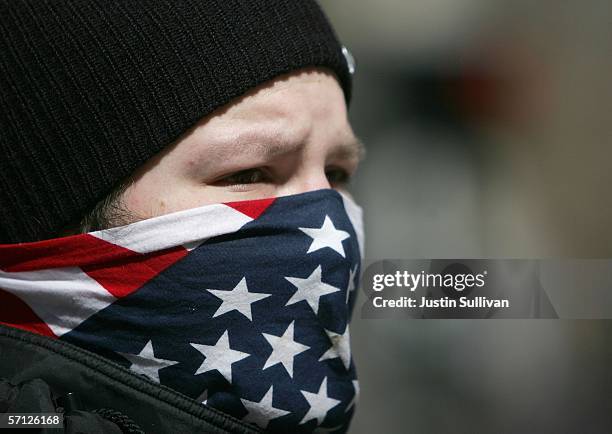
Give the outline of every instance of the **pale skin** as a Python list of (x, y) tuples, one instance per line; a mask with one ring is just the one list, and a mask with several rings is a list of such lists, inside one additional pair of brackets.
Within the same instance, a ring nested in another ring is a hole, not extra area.
[(134, 183), (123, 193), (122, 202), (131, 215), (131, 222), (209, 204), (292, 195), (320, 189), (344, 190), (363, 156), (363, 147), (353, 132), (347, 117), (347, 110), (343, 92), (334, 75), (324, 69), (308, 68), (280, 77), (255, 89), (244, 96), (203, 119), (175, 143), (150, 160), (133, 175)]

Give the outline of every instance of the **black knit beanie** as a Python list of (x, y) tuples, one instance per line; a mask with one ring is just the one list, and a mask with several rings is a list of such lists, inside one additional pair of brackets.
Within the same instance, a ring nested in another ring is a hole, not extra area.
[(0, 0), (0, 244), (40, 240), (55, 237), (63, 227), (78, 220), (117, 185), (148, 159), (173, 142), (202, 118), (258, 85), (285, 73), (308, 66), (326, 67), (334, 71), (349, 101), (351, 82), (348, 66), (334, 32), (318, 4), (309, 0)]

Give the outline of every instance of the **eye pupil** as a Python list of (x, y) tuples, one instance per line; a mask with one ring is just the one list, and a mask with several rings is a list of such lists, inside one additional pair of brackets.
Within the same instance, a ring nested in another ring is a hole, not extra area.
[(350, 176), (345, 170), (336, 168), (326, 170), (326, 175), (330, 184), (346, 184), (349, 182)]
[(263, 178), (263, 175), (261, 171), (256, 169), (252, 169), (248, 170), (244, 170), (226, 178), (227, 181), (232, 183), (239, 184), (248, 184), (260, 182)]
[[(229, 184), (254, 184), (264, 182), (266, 178), (265, 173), (259, 169), (248, 169), (233, 174), (224, 178), (222, 182)], [(329, 168), (324, 172), (330, 184), (335, 185), (346, 185), (350, 183), (351, 175), (347, 171), (341, 168)]]
[(260, 181), (261, 177), (261, 172), (257, 171), (251, 171), (251, 172), (248, 177), (249, 177), (249, 182), (254, 183)]

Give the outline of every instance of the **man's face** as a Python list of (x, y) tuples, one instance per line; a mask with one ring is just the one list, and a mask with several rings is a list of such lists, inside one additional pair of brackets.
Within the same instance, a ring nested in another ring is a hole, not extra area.
[(356, 170), (363, 151), (348, 122), (344, 95), (334, 76), (321, 69), (309, 69), (292, 73), (259, 88), (203, 120), (177, 142), (139, 169), (135, 175), (135, 181), (124, 193), (123, 204), (133, 217), (133, 221), (209, 204), (297, 194), (318, 189), (331, 188), (342, 190)]

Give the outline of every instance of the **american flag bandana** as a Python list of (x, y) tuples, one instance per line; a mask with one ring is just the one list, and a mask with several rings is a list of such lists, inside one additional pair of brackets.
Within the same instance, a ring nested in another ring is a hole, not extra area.
[(140, 221), (123, 227), (45, 241), (0, 246), (0, 322), (84, 347), (203, 403), (272, 432), (346, 432), (359, 391), (349, 343), (349, 323), (357, 292), (363, 249), (361, 210), (349, 197), (332, 190), (321, 190), (278, 198), (210, 205)]

